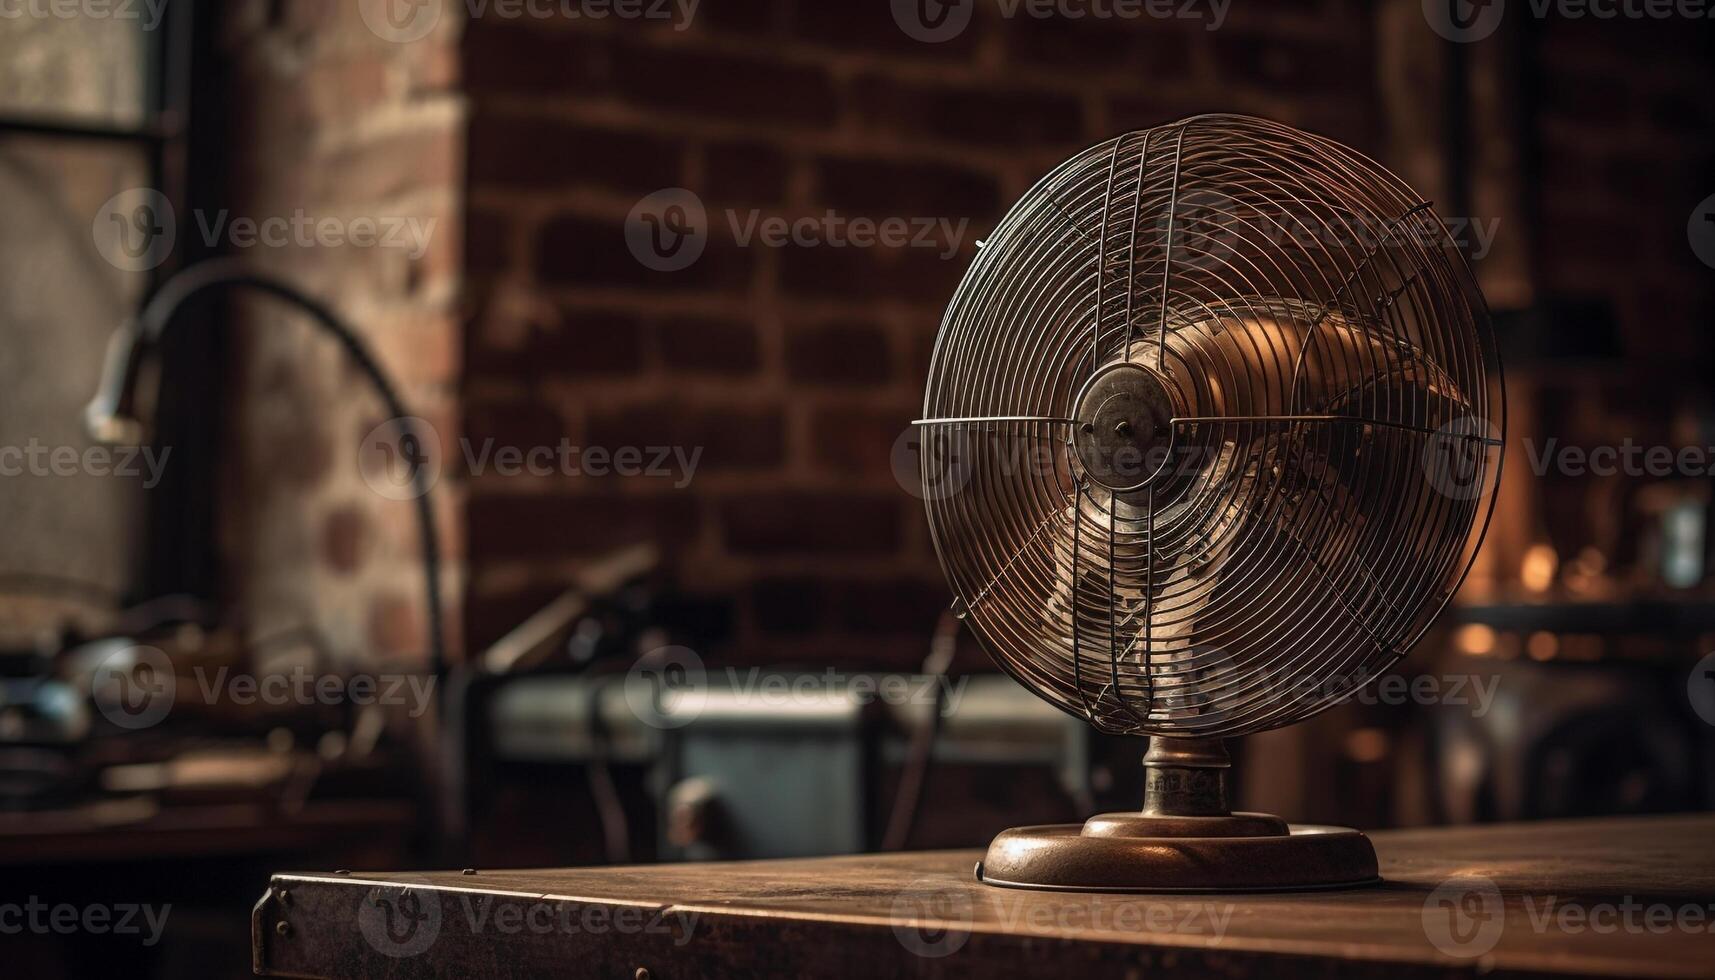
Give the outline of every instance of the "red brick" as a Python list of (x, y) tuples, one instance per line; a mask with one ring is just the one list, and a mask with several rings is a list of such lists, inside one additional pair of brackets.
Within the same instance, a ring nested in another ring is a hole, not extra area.
[(781, 287), (790, 294), (810, 298), (843, 297), (871, 303), (880, 295), (892, 301), (913, 301), (936, 306), (946, 304), (969, 263), (968, 255), (975, 243), (967, 242), (959, 255), (944, 259), (938, 251), (925, 248), (843, 248), (823, 247), (782, 249), (779, 262)]
[(789, 174), (789, 163), (784, 153), (768, 144), (759, 142), (731, 142), (713, 144), (707, 149), (705, 185), (707, 198), (721, 203), (738, 206), (763, 207), (777, 205), (785, 199)]
[(864, 409), (847, 406), (818, 408), (813, 414), (811, 424), (812, 455), (818, 466), (831, 472), (852, 476), (877, 476), (892, 473), (894, 447), (902, 434), (908, 431), (920, 410), (905, 406), (894, 410)]
[(1350, 44), (1333, 43), (1271, 34), (1222, 31), (1214, 49), (1222, 78), (1249, 84), (1270, 91), (1300, 93), (1350, 91), (1355, 83), (1368, 85), (1373, 73), (1373, 60), (1368, 49)]
[(385, 659), (422, 656), (426, 648), (427, 629), (426, 614), (421, 608), (420, 601), (397, 594), (382, 594), (371, 599), (368, 627), (369, 650), (365, 653)]
[(798, 325), (789, 327), (787, 334), (786, 360), (789, 377), (795, 381), (811, 383), (871, 385), (886, 381), (891, 376), (891, 357), (885, 333), (871, 323), (849, 322), (823, 325)]
[(877, 217), (969, 217), (978, 220), (997, 218), (1003, 204), (994, 178), (962, 168), (927, 162), (902, 162), (869, 158), (827, 157), (815, 162), (819, 203), (842, 211), (846, 216), (867, 215)]
[(725, 501), (719, 508), (725, 539), (731, 550), (743, 554), (800, 554), (818, 556), (893, 553), (899, 546), (901, 531), (901, 506), (897, 495), (862, 495), (849, 493), (796, 491), (751, 494)]
[(891, 2), (843, 3), (826, 0), (792, 0), (790, 14), (793, 33), (817, 44), (843, 49), (855, 49), (945, 62), (970, 58), (976, 50), (981, 36), (985, 11), (976, 11), (966, 29), (956, 36), (938, 43), (924, 43), (907, 34), (894, 19)]
[(526, 378), (563, 376), (574, 377), (624, 375), (641, 370), (644, 358), (644, 328), (637, 316), (622, 310), (563, 308), (554, 308), (548, 316), (527, 322), (520, 336), (502, 342), (488, 335), (480, 317), (471, 329), (471, 374)]
[[(517, 398), (505, 400), (489, 399), (467, 402), (464, 409), (464, 436), (471, 448), (471, 453), (481, 455), (486, 446), (530, 448), (544, 446), (553, 447), (572, 437), (565, 420), (557, 410), (534, 399)], [(455, 463), (461, 473), (467, 464), (462, 453)]]
[[(1052, 17), (1042, 18), (1019, 16), (1010, 21), (1002, 36), (1010, 62), (1044, 66), (1072, 73), (1078, 79), (1098, 78), (1105, 75), (1135, 80), (1182, 80), (1191, 72), (1191, 52), (1219, 35), (1205, 30), (1204, 21), (1145, 18), (1130, 20)], [(1199, 6), (1199, 11), (1208, 11), (1207, 3)]]
[(685, 316), (671, 318), (659, 324), (657, 345), (663, 364), (674, 372), (688, 374), (740, 375), (754, 372), (761, 364), (756, 326), (749, 321)]
[(959, 141), (987, 146), (1015, 147), (1021, 144), (1044, 143), (1074, 147), (1082, 141), (1085, 133), (1080, 100), (1076, 96), (1018, 88), (955, 88), (904, 83), (875, 73), (859, 79), (852, 89), (857, 116), (865, 125), (879, 130), (903, 132), (922, 139)]
[(687, 455), (701, 449), (696, 473), (771, 468), (782, 464), (784, 457), (784, 415), (778, 407), (738, 407), (710, 405), (702, 402), (676, 401), (617, 408), (600, 408), (590, 411), (587, 437), (590, 444), (608, 448), (666, 446), (684, 450)]
[(468, 272), (480, 274), (504, 272), (516, 268), (518, 260), (513, 243), (513, 218), (505, 213), (470, 206), (465, 213), (465, 267)]
[(325, 516), (322, 525), (322, 559), (325, 566), (340, 575), (348, 575), (356, 571), (364, 561), (374, 538), (367, 513), (361, 508), (351, 504), (344, 504), (335, 508)]
[(628, 101), (661, 110), (698, 116), (720, 116), (752, 124), (767, 123), (818, 128), (830, 126), (836, 117), (838, 102), (831, 77), (817, 63), (791, 64), (775, 59), (733, 55), (684, 48), (638, 45), (628, 48), (614, 64), (616, 86)]
[(611, 90), (611, 67), (615, 52), (605, 38), (580, 31), (552, 31), (492, 18), (477, 18), (468, 20), (461, 43), (468, 90), (478, 97), (501, 94), (541, 97), (589, 96)]
[(470, 541), (490, 560), (517, 558), (549, 559), (563, 556), (601, 553), (645, 541), (655, 542), (670, 552), (694, 535), (699, 522), (696, 503), (690, 495), (668, 491), (653, 493), (549, 494), (474, 494), (467, 508)]
[(749, 251), (738, 247), (723, 232), (722, 223), (711, 213), (711, 230), (704, 254), (687, 268), (675, 271), (659, 271), (645, 266), (631, 253), (625, 240), (623, 222), (565, 214), (546, 223), (539, 233), (536, 246), (536, 275), (543, 283), (605, 288), (714, 290), (741, 293), (750, 286), (752, 261)]
[(475, 113), (469, 128), (469, 178), (472, 185), (507, 190), (593, 186), (615, 190), (648, 193), (680, 183), (682, 151), (676, 141), (661, 135), (594, 126), (486, 108)]

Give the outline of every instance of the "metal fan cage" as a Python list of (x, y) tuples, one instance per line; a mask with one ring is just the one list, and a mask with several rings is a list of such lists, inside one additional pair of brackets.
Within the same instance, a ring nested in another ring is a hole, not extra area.
[(1506, 406), (1487, 311), (1469, 268), (1430, 205), (1380, 166), (1341, 144), (1263, 119), (1202, 116), (1116, 138), (1076, 154), (1033, 187), (987, 239), (951, 301), (937, 341), (919, 430), (925, 495), (933, 539), (963, 615), (1001, 666), (1041, 696), (1108, 732), (1193, 737), (1233, 736), (1294, 723), (1340, 701), (1391, 665), (1418, 640), (1464, 579), (1487, 527), (1500, 470)]

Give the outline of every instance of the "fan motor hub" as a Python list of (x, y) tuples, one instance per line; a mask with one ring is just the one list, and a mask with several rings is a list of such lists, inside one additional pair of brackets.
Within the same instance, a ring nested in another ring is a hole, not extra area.
[(1129, 361), (1104, 366), (1086, 384), (1076, 399), (1072, 440), (1074, 451), (1088, 477), (1095, 483), (1117, 493), (1141, 489), (1166, 470), (1172, 447), (1174, 404), (1166, 384), (1154, 371)]

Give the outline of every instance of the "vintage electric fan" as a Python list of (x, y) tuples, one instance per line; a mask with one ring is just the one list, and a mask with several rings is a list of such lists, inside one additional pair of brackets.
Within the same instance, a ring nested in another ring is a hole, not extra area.
[(1030, 189), (983, 245), (944, 316), (920, 423), (929, 526), (962, 615), (1004, 670), (1045, 699), (1107, 733), (1151, 735), (1142, 811), (1101, 815), (1079, 825), (1013, 828), (994, 839), (977, 874), (991, 884), (1039, 888), (1156, 891), (1338, 887), (1376, 880), (1375, 852), (1361, 832), (1229, 811), (1223, 739), (1296, 723), (1338, 702), (1402, 657), (1459, 587), (1486, 529), (1499, 472), (1505, 401), (1486, 307), (1466, 264), (1429, 204), (1380, 166), (1338, 143), (1263, 119), (1216, 114), (1125, 135), (1078, 153)]

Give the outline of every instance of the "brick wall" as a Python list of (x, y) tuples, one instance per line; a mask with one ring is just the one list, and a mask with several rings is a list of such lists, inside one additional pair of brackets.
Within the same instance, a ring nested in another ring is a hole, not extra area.
[[(1267, 114), (1374, 150), (1377, 136), (1369, 19), (1363, 3), (1236, 3), (1219, 32), (1189, 21), (1091, 22), (1000, 18), (986, 2), (958, 38), (932, 46), (908, 38), (883, 2), (705, 0), (688, 31), (646, 22), (472, 19), (463, 36), (465, 88), (470, 104), (464, 430), (476, 443), (703, 446), (702, 466), (687, 489), (645, 478), (477, 476), (469, 481), (467, 643), (479, 649), (547, 597), (592, 553), (641, 537), (664, 542), (687, 586), (734, 603), (733, 658), (914, 665), (949, 594), (934, 557), (920, 503), (901, 489), (890, 464), (895, 442), (919, 410), (937, 321), (979, 239), (1033, 180), (1070, 152), (1118, 132), (1213, 109)], [(739, 247), (723, 212), (754, 208), (767, 215), (970, 219), (970, 231), (951, 260), (925, 249)], [(677, 185), (695, 191), (710, 213), (710, 239), (701, 260), (681, 272), (653, 272), (627, 251), (623, 222), (642, 196)]]
[[(407, 44), (387, 41), (365, 26), (357, 4), (343, 0), (242, 1), (224, 10), (219, 44), (232, 76), (232, 199), (216, 205), (257, 221), (301, 213), (318, 220), (413, 218), (436, 222), (425, 251), (358, 245), (226, 248), (332, 304), (356, 328), (393, 378), (408, 406), (450, 439), (457, 429), (456, 384), (461, 356), (457, 307), (462, 260), (463, 120), (458, 85), (458, 22), (450, 17), (429, 37)], [(243, 599), (263, 632), (307, 622), (320, 626), (340, 654), (361, 658), (421, 657), (426, 641), (417, 533), (410, 503), (386, 499), (365, 483), (357, 459), (363, 439), (388, 416), (343, 352), (296, 314), (270, 302), (245, 303), (231, 424), (234, 450), (226, 462), (232, 504), (222, 513), (222, 540)], [(457, 481), (443, 481), (437, 491), (443, 542), (451, 560), (445, 582), (452, 643), (459, 640), (461, 521)]]
[(1687, 224), (1698, 203), (1715, 191), (1715, 106), (1709, 97), (1715, 77), (1715, 32), (1708, 24), (1675, 20), (1611, 21), (1553, 19), (1544, 23), (1540, 44), (1540, 274), (1544, 289), (1606, 299), (1614, 306), (1627, 356), (1639, 377), (1656, 378), (1656, 394), (1670, 378), (1694, 377), (1705, 392), (1715, 349), (1707, 326), (1715, 315), (1715, 274), (1698, 260), (1688, 245)]

